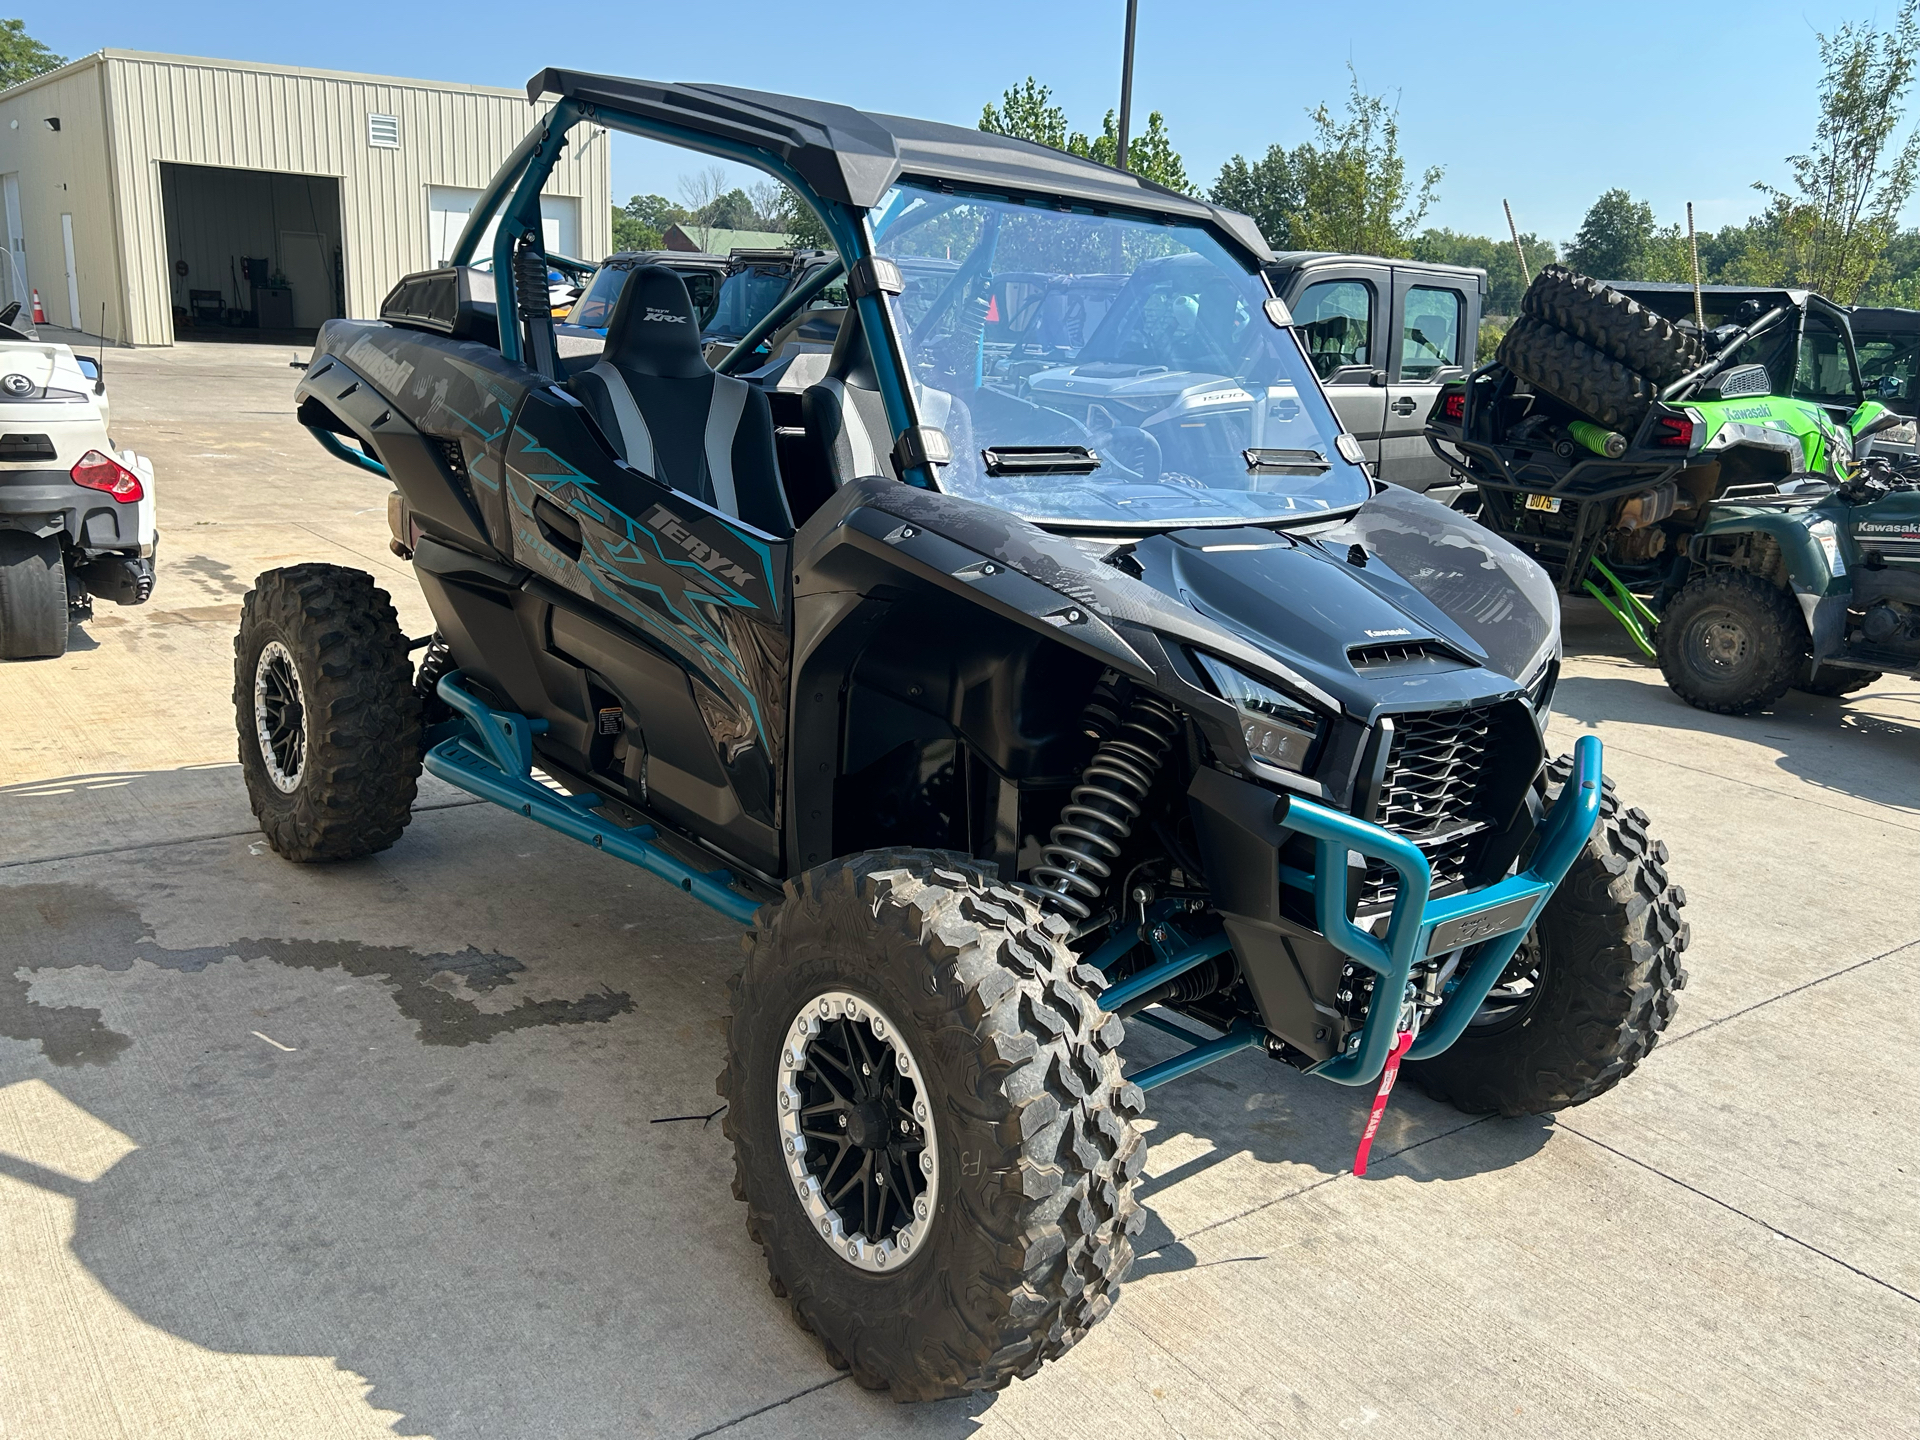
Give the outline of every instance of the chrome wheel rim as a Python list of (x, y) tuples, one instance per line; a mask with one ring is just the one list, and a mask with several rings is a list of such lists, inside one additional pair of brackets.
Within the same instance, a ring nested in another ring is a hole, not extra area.
[(838, 990), (821, 993), (802, 1006), (786, 1026), (774, 1084), (774, 1101), (788, 1178), (817, 1235), (846, 1263), (875, 1274), (900, 1268), (921, 1252), (938, 1204), (940, 1169), (938, 1145), (921, 1066), (898, 1025), (878, 1007), (862, 997)]
[(307, 748), (306, 708), (297, 668), (287, 647), (277, 640), (266, 643), (257, 659), (254, 680), (254, 712), (256, 736), (265, 769), (274, 786), (283, 793), (293, 793), (303, 777)]

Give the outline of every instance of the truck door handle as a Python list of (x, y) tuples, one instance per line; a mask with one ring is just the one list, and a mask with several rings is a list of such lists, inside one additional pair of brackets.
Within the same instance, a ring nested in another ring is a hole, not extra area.
[(1403, 396), (1394, 400), (1390, 407), (1395, 414), (1402, 417), (1412, 415), (1417, 408), (1417, 403), (1412, 397)]

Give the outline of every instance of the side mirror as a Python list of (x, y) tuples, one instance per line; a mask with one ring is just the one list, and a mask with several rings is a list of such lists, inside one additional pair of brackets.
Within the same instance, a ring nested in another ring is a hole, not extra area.
[(98, 381), (100, 377), (100, 370), (97, 361), (91, 357), (75, 356), (77, 366), (85, 378), (91, 381)]
[(1883, 399), (1899, 398), (1903, 384), (1897, 376), (1889, 375), (1884, 375), (1876, 382), (1873, 392)]

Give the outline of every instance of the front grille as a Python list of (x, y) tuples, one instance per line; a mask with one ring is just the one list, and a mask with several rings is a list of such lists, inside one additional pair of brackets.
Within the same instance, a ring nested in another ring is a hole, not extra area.
[[(1481, 802), (1488, 761), (1491, 710), (1483, 708), (1397, 716), (1373, 821), (1384, 828), (1414, 841), (1426, 855), (1433, 870), (1433, 894), (1446, 893), (1465, 884), (1475, 838), (1487, 827)], [(1398, 873), (1382, 861), (1370, 861), (1360, 894), (1362, 910), (1390, 905), (1398, 892)]]

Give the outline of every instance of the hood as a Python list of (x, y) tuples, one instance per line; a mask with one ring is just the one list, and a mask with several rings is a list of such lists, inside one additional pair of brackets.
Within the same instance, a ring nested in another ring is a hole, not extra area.
[[(1320, 701), (1367, 720), (1386, 710), (1446, 707), (1509, 695), (1533, 681), (1559, 647), (1559, 604), (1550, 579), (1531, 559), (1476, 523), (1416, 493), (1388, 485), (1345, 520), (1306, 531), (1195, 529), (1154, 535), (1128, 549), (1104, 540), (1079, 543), (973, 501), (874, 479), (843, 487), (842, 503), (864, 500), (902, 519), (917, 521), (1091, 609), (1123, 641), (1135, 630), (1149, 630), (1163, 642), (1207, 650), (1253, 674), (1287, 681)], [(1366, 555), (1364, 567), (1348, 560), (1354, 544)], [(1135, 644), (1141, 656), (1155, 647)]]

